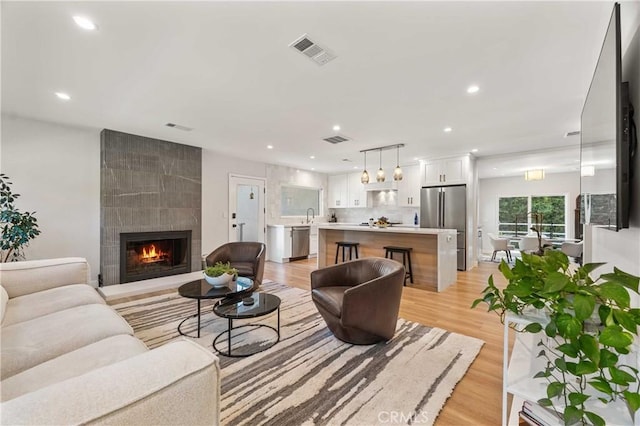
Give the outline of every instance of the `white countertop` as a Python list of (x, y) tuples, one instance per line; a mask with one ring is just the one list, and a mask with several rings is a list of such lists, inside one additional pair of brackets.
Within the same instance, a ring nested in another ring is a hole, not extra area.
[(416, 227), (413, 225), (398, 225), (385, 228), (370, 227), (366, 226), (354, 225), (331, 224), (327, 225), (319, 225), (317, 229), (335, 230), (356, 231), (371, 232), (394, 233), (423, 234), (433, 235), (444, 234), (456, 234), (458, 230), (452, 229), (445, 229), (423, 228)]

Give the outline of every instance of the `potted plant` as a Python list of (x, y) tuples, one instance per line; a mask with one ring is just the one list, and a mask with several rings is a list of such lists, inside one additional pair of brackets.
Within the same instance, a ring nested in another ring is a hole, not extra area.
[(204, 271), (204, 277), (207, 283), (214, 286), (219, 287), (225, 286), (230, 281), (236, 276), (238, 272), (237, 269), (232, 267), (229, 262), (224, 263), (219, 261), (214, 264), (216, 265), (207, 267)]
[(639, 278), (615, 268), (613, 272), (604, 274), (595, 280), (590, 277), (590, 273), (604, 264), (594, 263), (575, 268), (569, 266), (568, 256), (559, 251), (547, 250), (542, 256), (523, 253), (512, 268), (502, 260), (499, 269), (509, 283), (504, 289), (497, 288), (491, 275), (481, 298), (473, 301), (472, 309), (482, 302), (488, 305), (488, 310), (496, 312), (504, 323), (507, 313), (522, 315), (534, 310), (541, 314), (520, 331), (541, 334), (537, 356), (545, 361), (544, 369), (535, 373), (533, 380), (546, 380), (546, 397), (537, 401), (540, 405), (555, 408), (566, 426), (577, 423), (603, 425), (605, 421), (594, 409), (591, 403), (598, 400), (606, 404), (619, 399), (625, 402), (630, 414), (630, 424), (640, 405), (639, 377), (636, 358), (627, 357), (638, 334), (637, 328), (640, 323), (640, 309), (631, 307), (630, 291), (638, 295)]
[(24, 256), (23, 249), (28, 245), (29, 241), (35, 238), (41, 232), (38, 228), (37, 219), (33, 216), (36, 212), (22, 212), (14, 206), (14, 202), (21, 195), (12, 192), (11, 187), (12, 183), (7, 175), (0, 173), (0, 228), (1, 232), (0, 251), (0, 261), (3, 262), (18, 260)]

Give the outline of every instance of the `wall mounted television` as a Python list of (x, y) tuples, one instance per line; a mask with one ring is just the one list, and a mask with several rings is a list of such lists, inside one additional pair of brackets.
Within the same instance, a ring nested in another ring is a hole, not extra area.
[(629, 217), (631, 190), (632, 165), (637, 143), (633, 121), (633, 107), (630, 102), (629, 93), (629, 84), (622, 81), (620, 7), (616, 2), (609, 24), (592, 80), (581, 115), (581, 196), (581, 222), (616, 231), (629, 227)]

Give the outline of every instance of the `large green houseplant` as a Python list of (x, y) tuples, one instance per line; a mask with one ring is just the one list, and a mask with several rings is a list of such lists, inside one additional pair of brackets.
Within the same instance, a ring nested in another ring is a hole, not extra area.
[(0, 244), (0, 262), (6, 262), (10, 260), (17, 260), (23, 257), (23, 250), (33, 238), (40, 234), (38, 227), (37, 220), (34, 216), (34, 212), (22, 212), (14, 206), (15, 200), (19, 198), (21, 194), (13, 193), (11, 189), (12, 182), (8, 176), (4, 174), (0, 174), (0, 233), (1, 237)]
[(504, 323), (507, 313), (522, 315), (536, 309), (540, 320), (533, 320), (520, 331), (545, 334), (548, 338), (540, 338), (538, 356), (545, 360), (545, 368), (534, 375), (535, 380), (547, 380), (546, 397), (537, 401), (541, 405), (556, 408), (566, 425), (579, 424), (605, 425), (603, 418), (587, 406), (586, 402), (598, 398), (605, 404), (620, 398), (627, 404), (631, 420), (640, 406), (639, 377), (636, 360), (627, 358), (638, 335), (637, 328), (640, 323), (640, 309), (632, 307), (630, 292), (638, 294), (639, 278), (615, 268), (613, 272), (604, 274), (594, 280), (589, 274), (603, 264), (594, 263), (575, 268), (569, 266), (568, 257), (560, 251), (546, 250), (543, 256), (523, 254), (512, 267), (503, 261), (498, 268), (509, 283), (504, 289), (497, 288), (491, 275), (481, 298), (474, 301), (472, 308), (484, 302), (490, 311), (496, 312)]

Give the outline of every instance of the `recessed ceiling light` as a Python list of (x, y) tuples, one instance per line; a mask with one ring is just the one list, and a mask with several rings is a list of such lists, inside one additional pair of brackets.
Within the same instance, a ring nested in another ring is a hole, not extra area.
[(352, 167), (355, 169), (356, 169), (360, 168), (357, 166)]
[(419, 160), (419, 157), (414, 157), (413, 160), (415, 161)]
[(493, 170), (497, 170), (497, 167), (494, 167)]
[(296, 170), (296, 173), (300, 173), (300, 170)]
[(334, 131), (340, 131), (341, 127), (338, 125), (334, 125), (333, 128)]
[(475, 153), (479, 151), (477, 150), (479, 149), (475, 148), (470, 151), (473, 153)]
[(314, 169), (316, 168), (311, 168), (312, 171), (316, 170)]
[(78, 26), (86, 30), (92, 31), (97, 29), (97, 25), (94, 22), (87, 18), (82, 16), (76, 16), (73, 16), (73, 19)]
[(273, 146), (271, 145), (267, 145), (267, 149), (273, 149)]
[(315, 157), (316, 156), (312, 155), (308, 158), (313, 159), (315, 159)]
[(69, 100), (72, 98), (67, 93), (61, 92), (56, 92), (55, 94), (59, 99), (64, 100)]
[(479, 91), (479, 87), (476, 85), (472, 85), (467, 88), (467, 93), (471, 94), (476, 93)]
[(450, 127), (446, 127), (442, 130), (447, 133), (448, 133), (452, 131), (452, 128)]

